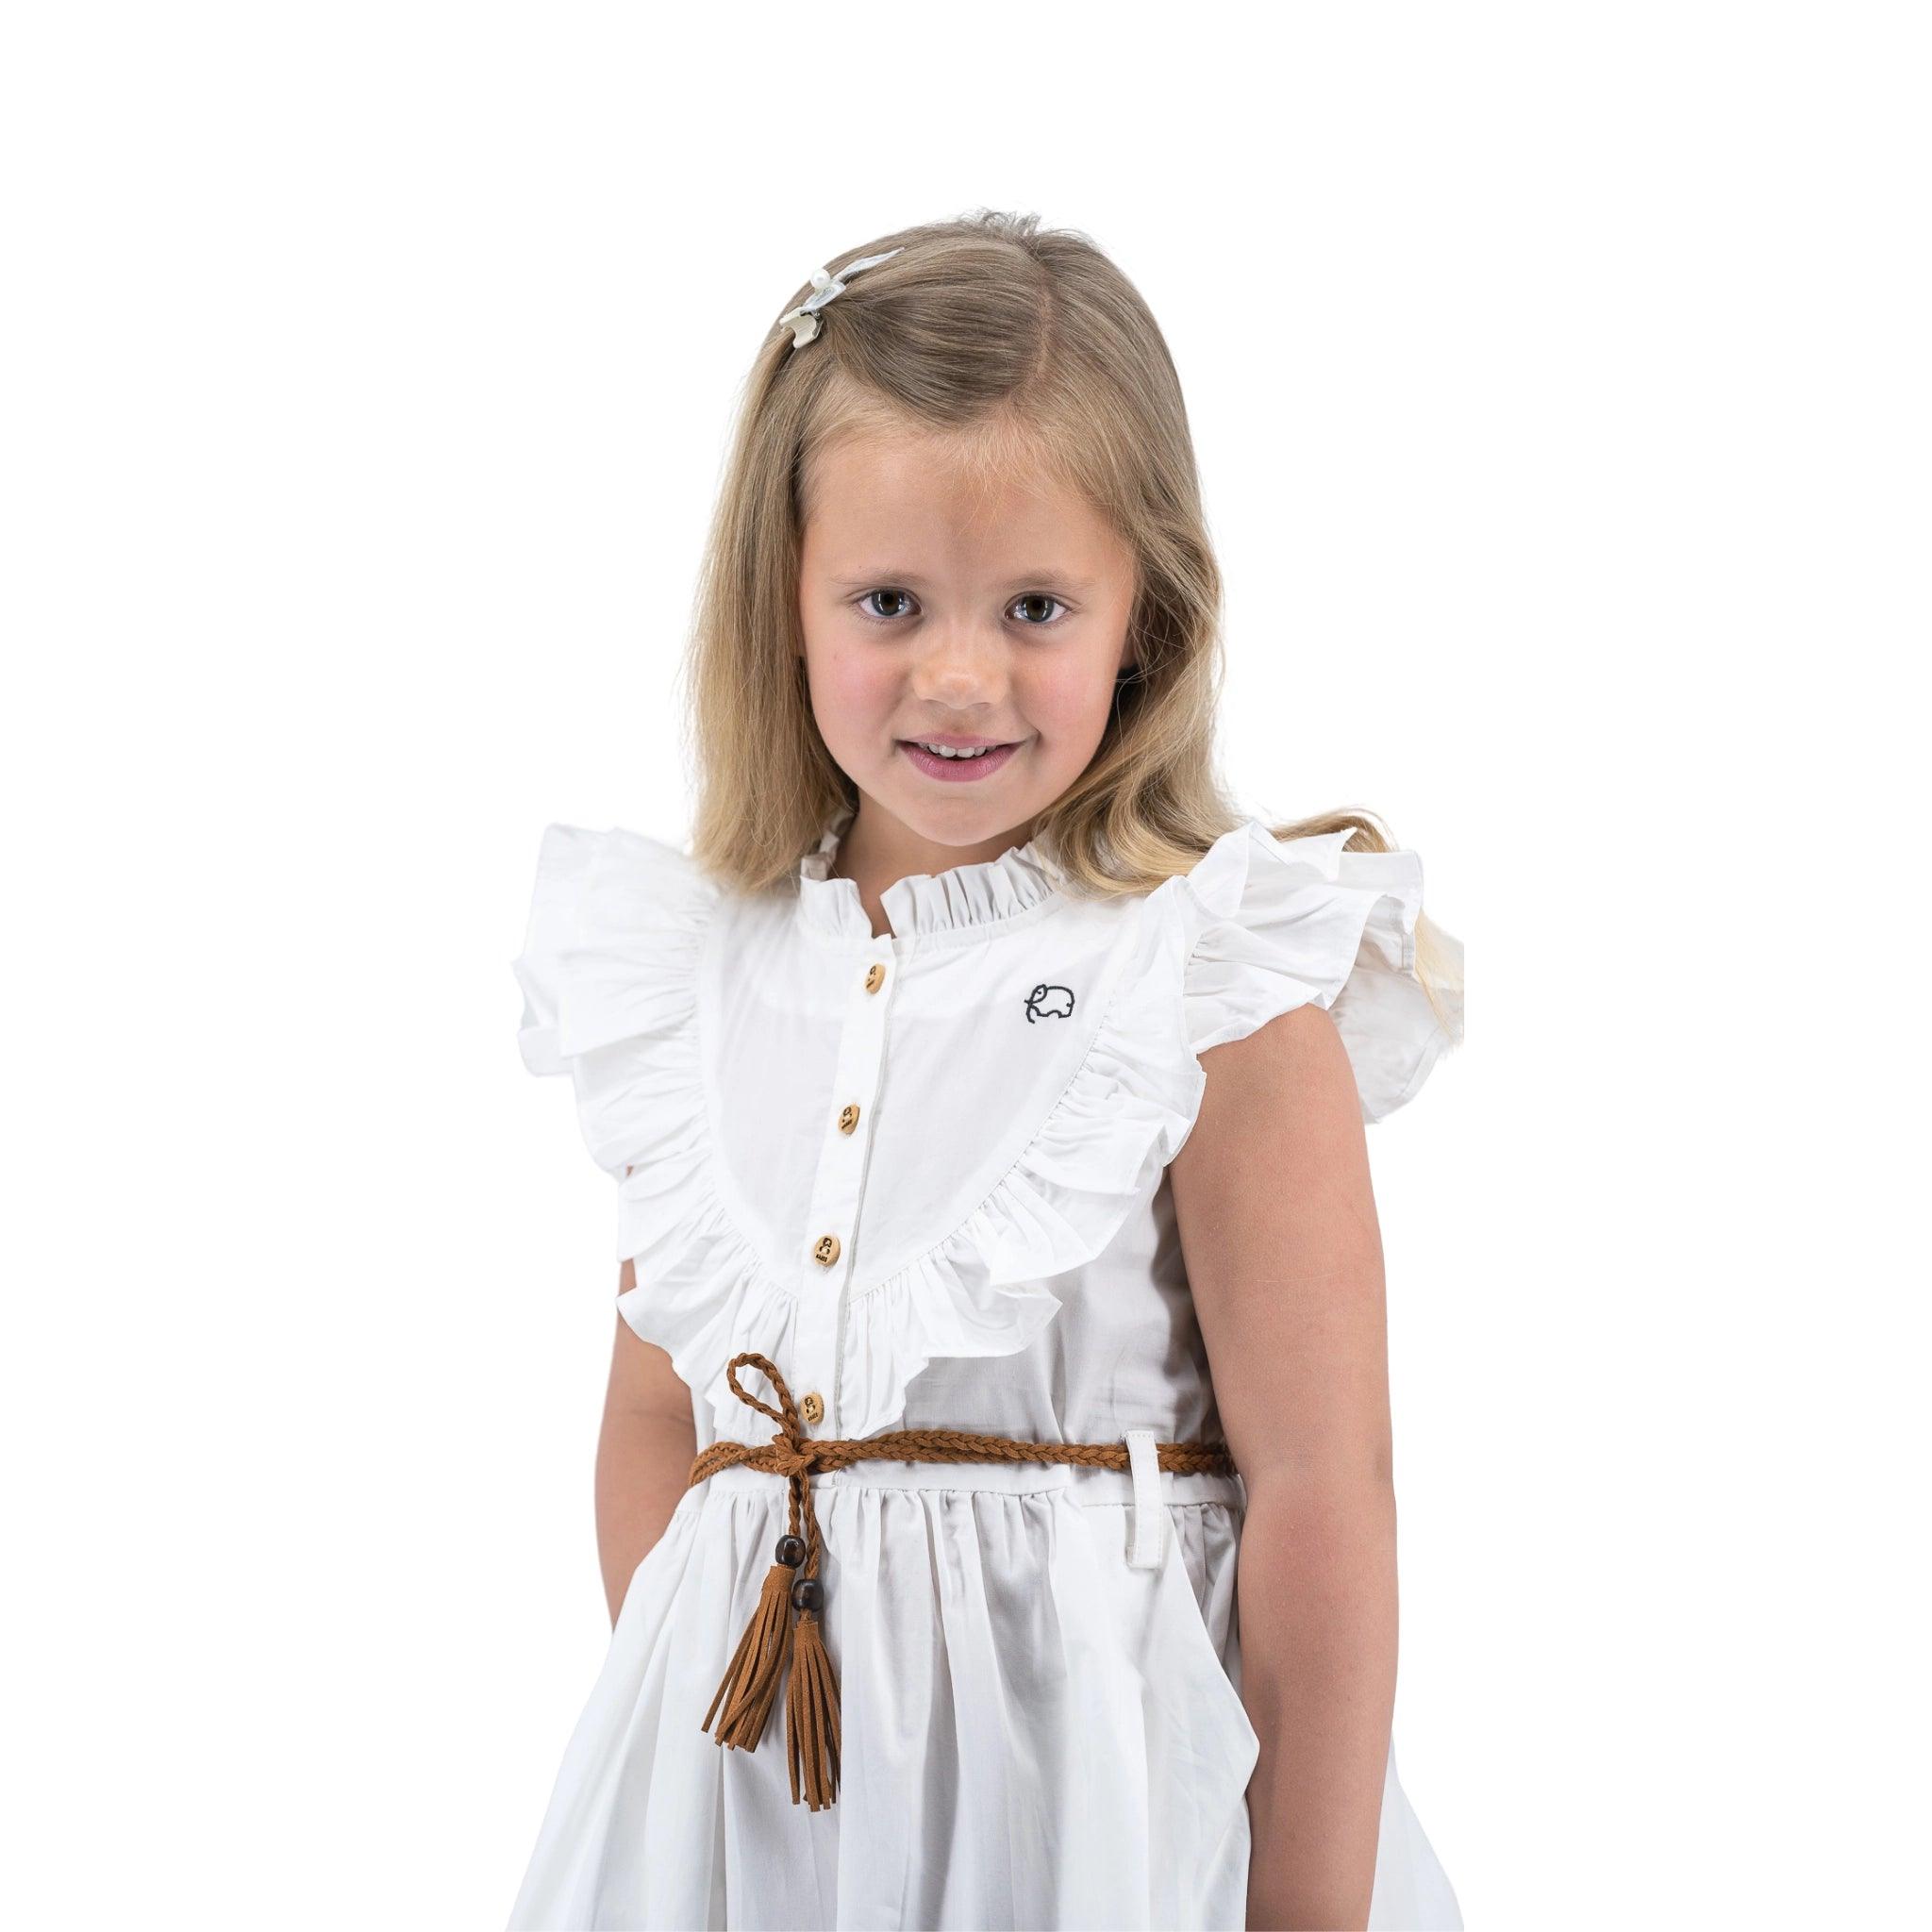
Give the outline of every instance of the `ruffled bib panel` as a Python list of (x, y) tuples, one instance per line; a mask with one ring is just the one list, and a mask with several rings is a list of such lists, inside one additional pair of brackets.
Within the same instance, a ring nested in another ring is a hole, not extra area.
[[(839, 1434), (863, 1437), (899, 1424), (910, 1382), (933, 1359), (1011, 1356), (1030, 1346), (1060, 1310), (1053, 1281), (1091, 1266), (1150, 1201), (1195, 1120), (1207, 1078), (1199, 1056), (1310, 1001), (1330, 1010), (1347, 1048), (1366, 1120), (1378, 1120), (1411, 1098), (1461, 1030), (1460, 949), (1443, 936), (1451, 970), (1433, 1008), (1414, 970), (1423, 874), (1413, 853), (1346, 853), (1343, 833), (1278, 841), (1255, 819), (1218, 838), (1192, 868), (1146, 894), (1104, 903), (1076, 899), (1047, 858), (1029, 843), (989, 862), (896, 881), (883, 895), (893, 935), (874, 938), (853, 881), (826, 875), (843, 813), (801, 863), (790, 891), (753, 902), (725, 893), (675, 847), (637, 834), (554, 825), (544, 834), (525, 947), (514, 967), (525, 996), (521, 1049), (533, 1073), (570, 1075), (591, 1158), (619, 1179), (618, 1258), (636, 1261), (636, 1285), (617, 1304), (636, 1334), (666, 1350), (686, 1383), (709, 1401), (715, 1436), (763, 1440), (722, 1374), (732, 1354), (754, 1347), (785, 1363), (798, 1319), (801, 1275), (789, 1257), (812, 1231), (758, 1224), (756, 1180), (713, 1136), (720, 1114), (699, 1011), (728, 1031), (750, 934), (774, 975), (842, 948), (893, 948), (908, 999), (918, 982), (977, 973), (982, 954), (994, 982), (1043, 975), (1038, 1025), (1008, 1006), (970, 1037), (987, 1055), (1012, 1054), (1009, 1083), (994, 1059), (966, 1078), (920, 1059), (925, 1035), (910, 1022), (888, 1039), (886, 1108), (929, 1105), (955, 1079), (982, 1098), (1008, 1085), (1030, 1112), (970, 1123), (984, 1161), (957, 1160), (921, 1185), (867, 1197), (877, 1227), (845, 1292), (839, 1354)], [(932, 1203), (933, 1224), (893, 1225), (900, 1198)]]

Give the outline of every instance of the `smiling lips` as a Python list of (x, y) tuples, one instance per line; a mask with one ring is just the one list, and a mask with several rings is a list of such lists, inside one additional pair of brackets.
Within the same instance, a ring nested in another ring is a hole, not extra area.
[(1018, 744), (942, 733), (930, 740), (899, 740), (899, 747), (919, 771), (945, 782), (972, 782), (985, 777), (1008, 762)]

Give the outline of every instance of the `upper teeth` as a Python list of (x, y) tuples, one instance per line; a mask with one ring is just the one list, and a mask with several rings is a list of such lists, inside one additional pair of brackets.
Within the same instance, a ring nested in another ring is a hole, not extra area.
[(938, 756), (958, 758), (970, 758), (981, 756), (996, 746), (984, 746), (969, 748), (958, 748), (919, 741), (922, 747)]

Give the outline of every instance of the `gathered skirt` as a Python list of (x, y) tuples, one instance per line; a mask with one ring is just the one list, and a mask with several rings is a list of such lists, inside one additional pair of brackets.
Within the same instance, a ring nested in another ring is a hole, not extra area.
[[(579, 1928), (735, 1928), (799, 1932), (819, 1928), (1243, 1928), (1250, 1839), (1245, 1794), (1259, 1746), (1241, 1696), (1235, 1580), (1243, 1491), (1237, 1476), (1160, 1472), (1165, 1528), (1158, 1567), (1129, 1565), (1135, 1503), (1128, 1471), (1047, 1464), (948, 1464), (875, 1460), (812, 1475), (826, 1597), (821, 1622), (840, 1689), (841, 1775), (836, 1803), (816, 1812), (791, 1799), (782, 1688), (757, 1750), (724, 1749), (701, 1726), (788, 1524), (787, 1482), (773, 1474), (732, 1465), (690, 1490), (630, 1580), (601, 1671), (571, 1737), (510, 1917), (508, 1932), (579, 1932)], [(1400, 1788), (1391, 1755), (1385, 1788), (1372, 1927), (1459, 1927), (1454, 1893)]]

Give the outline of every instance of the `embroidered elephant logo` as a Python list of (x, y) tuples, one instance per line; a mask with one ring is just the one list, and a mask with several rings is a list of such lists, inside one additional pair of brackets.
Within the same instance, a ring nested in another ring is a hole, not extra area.
[(1069, 1017), (1074, 1009), (1074, 996), (1070, 988), (1041, 983), (1034, 988), (1025, 1002), (1026, 1016), (1029, 1024), (1040, 1018)]

